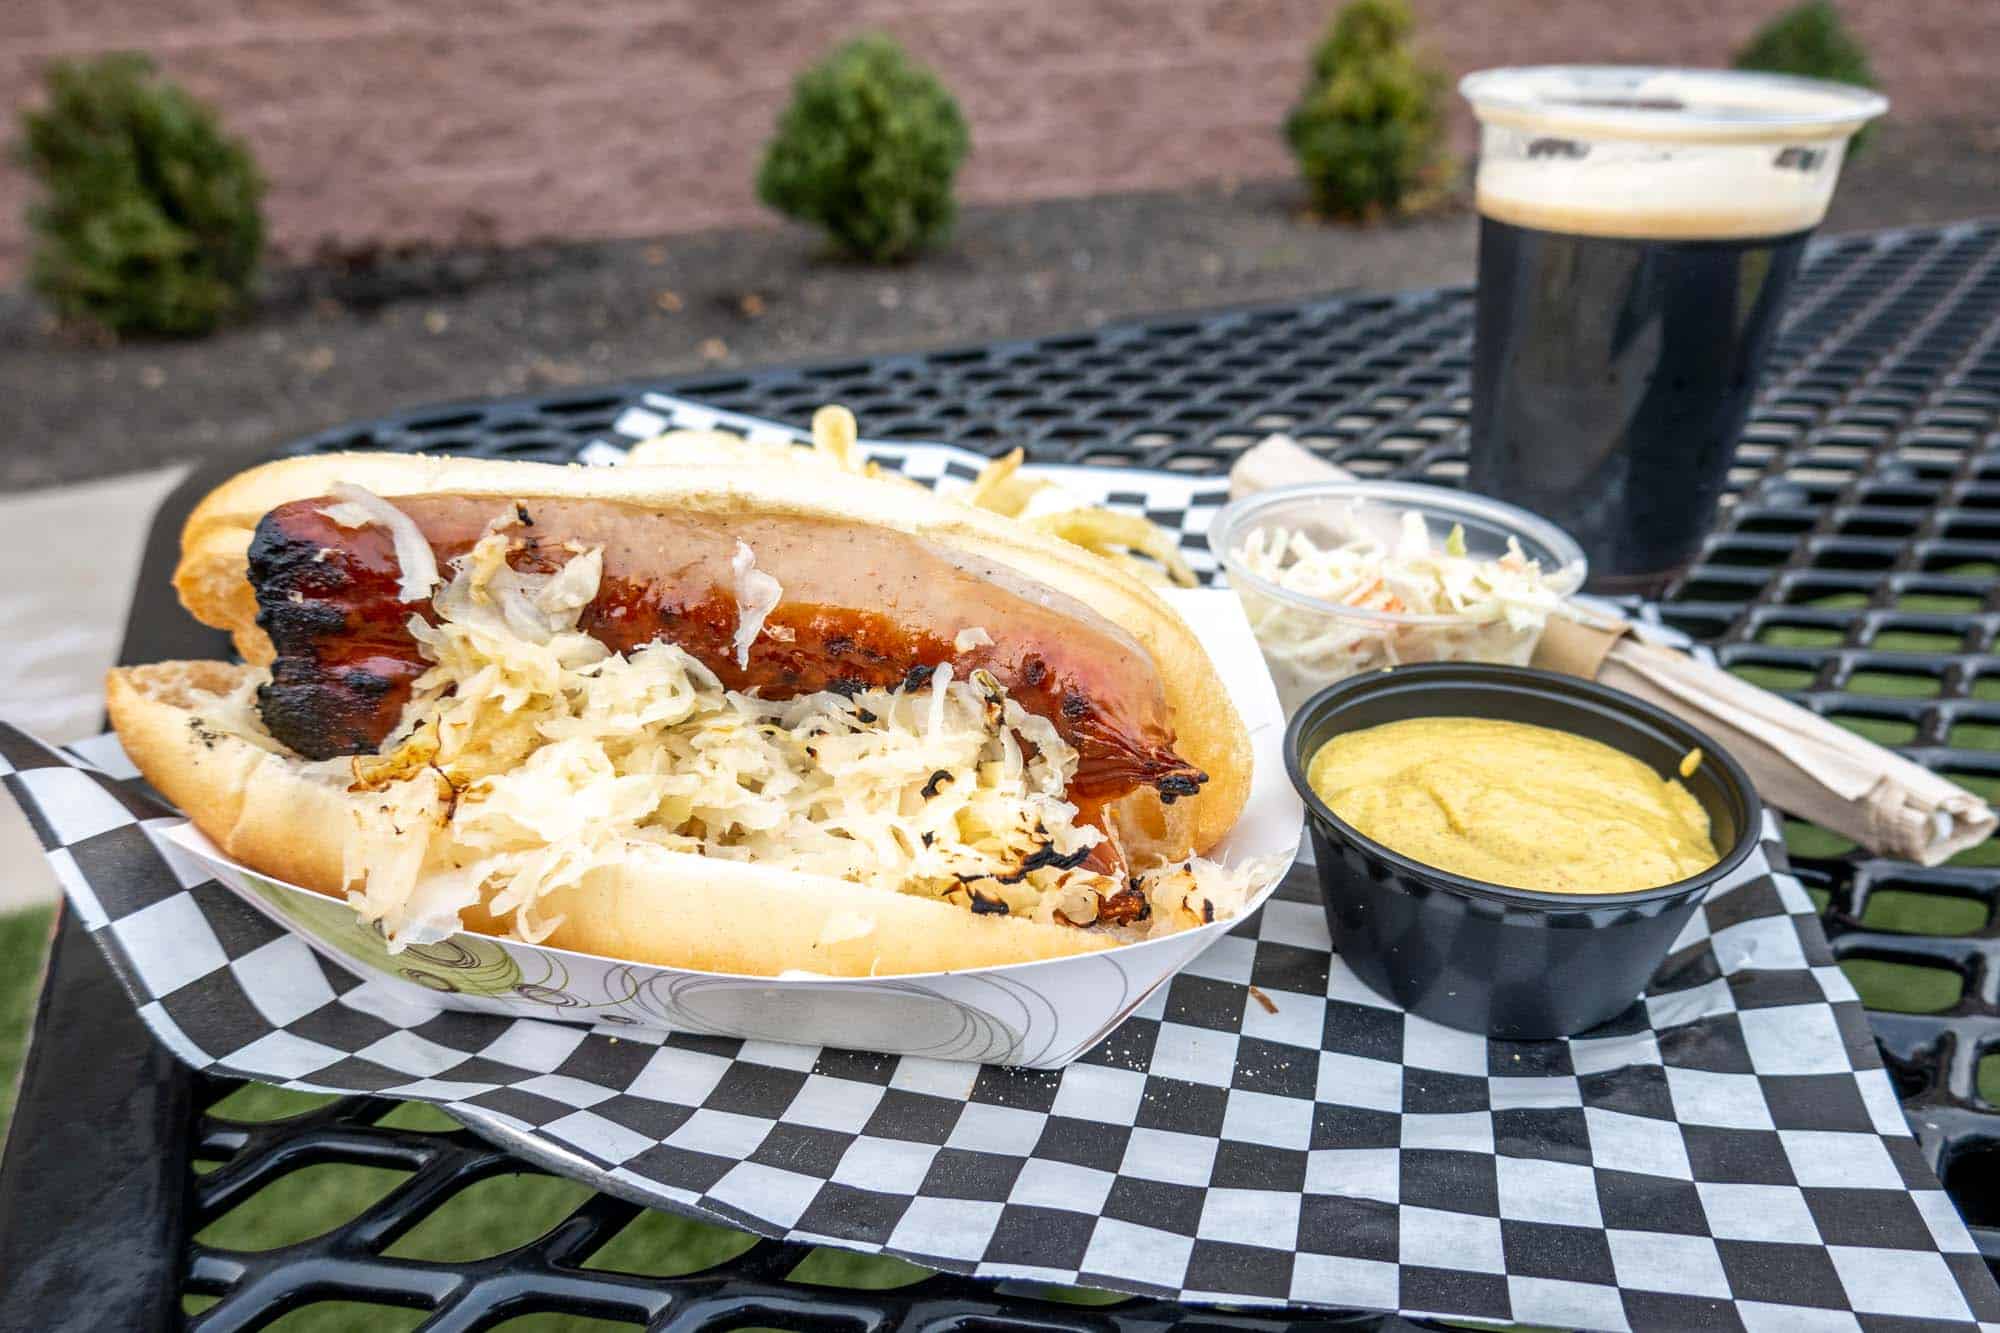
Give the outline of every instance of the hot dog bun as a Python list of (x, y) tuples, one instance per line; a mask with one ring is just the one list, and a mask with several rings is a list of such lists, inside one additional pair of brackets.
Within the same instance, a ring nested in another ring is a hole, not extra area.
[[(1121, 942), (1113, 935), (1001, 916), (978, 916), (950, 904), (822, 876), (640, 846), (624, 862), (598, 871), (547, 905), (565, 920), (544, 943), (571, 950), (666, 966), (769, 977), (793, 969), (835, 976), (860, 976), (961, 969), (1031, 961), (1099, 950)], [(304, 763), (206, 726), (204, 710), (241, 683), (248, 669), (215, 662), (171, 662), (111, 671), (107, 679), (108, 710), (125, 749), (146, 777), (228, 855), (257, 871), (329, 896), (342, 897), (341, 845), (354, 798), (334, 779), (311, 774)], [(476, 908), (463, 914), (466, 929), (505, 936), (509, 925)]]
[(1105, 618), (1131, 635), (1151, 657), (1158, 671), (1181, 756), (1209, 775), (1199, 794), (1153, 810), (1168, 855), (1205, 852), (1232, 827), (1247, 797), (1250, 779), (1249, 739), (1218, 675), (1192, 632), (1146, 583), (1097, 555), (994, 514), (962, 506), (906, 484), (820, 467), (753, 466), (743, 461), (617, 468), (370, 453), (322, 455), (275, 462), (238, 475), (210, 494), (192, 513), (183, 531), (183, 554), (174, 579), (183, 603), (200, 621), (232, 633), (239, 652), (253, 664), (271, 661), (273, 646), (256, 623), (257, 604), (246, 574), (249, 545), (260, 518), (279, 505), (326, 494), (337, 482), (350, 482), (389, 500), (420, 495), (490, 496), (498, 502), (600, 498), (661, 511), (868, 523), (975, 559), (992, 562)]

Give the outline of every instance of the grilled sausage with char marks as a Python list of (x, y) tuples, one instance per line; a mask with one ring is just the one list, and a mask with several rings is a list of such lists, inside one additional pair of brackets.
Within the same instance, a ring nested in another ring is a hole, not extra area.
[[(665, 512), (610, 500), (546, 498), (511, 506), (487, 498), (421, 494), (394, 501), (427, 539), (440, 565), (465, 554), (498, 517), (511, 541), (509, 561), (520, 572), (551, 573), (577, 553), (601, 546), (604, 564), (599, 596), (583, 610), (578, 627), (617, 652), (663, 638), (686, 649), (728, 687), (778, 699), (817, 691), (922, 685), (945, 662), (961, 677), (975, 668), (988, 670), (1026, 710), (1049, 720), (1080, 757), (1069, 795), (1087, 813), (1146, 785), (1167, 801), (1195, 794), (1206, 777), (1178, 755), (1158, 674), (1146, 652), (1128, 633), (1076, 600), (1000, 567), (881, 526), (796, 517)], [(392, 535), (379, 524), (346, 527), (327, 514), (336, 502), (318, 497), (281, 504), (259, 522), (249, 553), (249, 576), (275, 656), (259, 701), (272, 736), (312, 760), (375, 751), (394, 727), (426, 663), (407, 627), (410, 613), (436, 618), (428, 603), (404, 603)], [(739, 617), (731, 559), (740, 540), (784, 591), (739, 666), (734, 643)]]

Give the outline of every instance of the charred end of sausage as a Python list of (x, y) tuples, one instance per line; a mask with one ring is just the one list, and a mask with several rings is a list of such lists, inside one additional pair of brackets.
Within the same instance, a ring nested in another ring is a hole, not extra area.
[(403, 664), (385, 664), (393, 674), (356, 666), (324, 666), (315, 662), (281, 656), (273, 663), (271, 679), (257, 690), (260, 712), (271, 735), (310, 761), (373, 752), (381, 743), (385, 700), (398, 700), (389, 714), (392, 722), (420, 669), (396, 671)]
[(256, 623), (269, 636), (275, 651), (270, 681), (259, 689), (260, 710), (272, 737), (313, 761), (375, 750), (392, 729), (424, 664), (404, 628), (386, 536), (375, 541), (384, 548), (382, 558), (371, 561), (369, 543), (342, 530), (318, 510), (319, 500), (282, 505), (261, 519), (248, 552), (248, 573), (259, 607)]

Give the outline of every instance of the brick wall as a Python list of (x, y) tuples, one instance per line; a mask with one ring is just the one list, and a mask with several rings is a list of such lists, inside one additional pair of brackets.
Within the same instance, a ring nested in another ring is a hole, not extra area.
[[(0, 0), (0, 88), (14, 104), (34, 97), (38, 65), (50, 56), (139, 48), (222, 111), (252, 143), (272, 183), (268, 205), (279, 250), (303, 256), (318, 244), (639, 235), (768, 220), (751, 193), (756, 158), (796, 69), (854, 30), (886, 28), (942, 72), (972, 120), (975, 147), (962, 178), (964, 199), (993, 201), (1285, 175), (1291, 167), (1275, 128), (1296, 92), (1309, 42), (1335, 7), (1329, 0), (441, 0)], [(1719, 64), (1782, 0), (1416, 0), (1426, 44), (1455, 72), (1492, 64), (1578, 60)], [(2000, 5), (1986, 0), (1844, 0), (1901, 117), (2000, 124)], [(19, 273), (27, 180), (11, 162), (0, 169), (0, 278)]]

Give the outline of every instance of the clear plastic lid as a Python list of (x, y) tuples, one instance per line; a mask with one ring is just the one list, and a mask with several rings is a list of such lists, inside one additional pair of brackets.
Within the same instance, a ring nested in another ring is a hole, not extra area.
[(1781, 143), (1844, 138), (1888, 109), (1887, 98), (1866, 88), (1788, 76), (1740, 71), (1608, 66), (1542, 66), (1493, 69), (1468, 74), (1458, 86), (1482, 122), (1582, 138), (1624, 138), (1652, 141)]
[(1825, 216), (1850, 135), (1887, 106), (1886, 100), (1867, 89), (1783, 76), (1725, 71), (1585, 66), (1492, 69), (1469, 75), (1459, 84), (1482, 124), (1476, 201), (1481, 215), (1514, 225), (1589, 236), (1668, 239), (1722, 239), (1784, 236), (1810, 230)]

